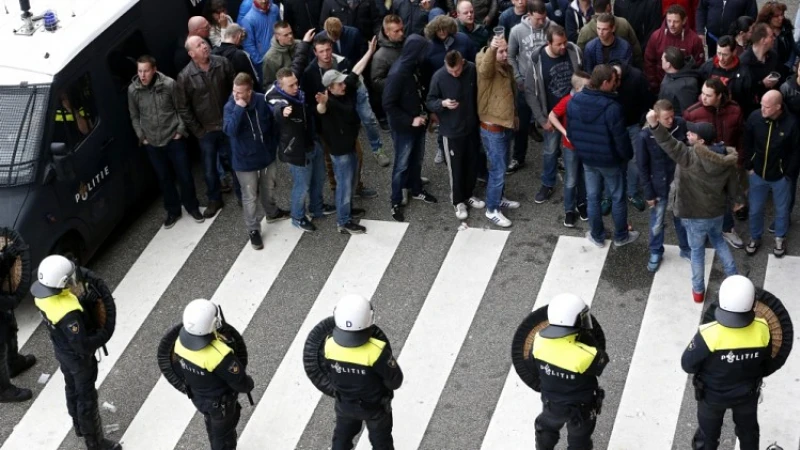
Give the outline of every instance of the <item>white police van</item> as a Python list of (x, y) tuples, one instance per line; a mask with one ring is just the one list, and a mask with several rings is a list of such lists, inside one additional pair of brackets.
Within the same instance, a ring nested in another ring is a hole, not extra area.
[(160, 70), (174, 77), (173, 56), (181, 36), (185, 34), (191, 4), (184, 0), (19, 0), (19, 6), (5, 0), (9, 14), (0, 14), (0, 145), (0, 225), (15, 228), (30, 245), (33, 268), (50, 252), (70, 253), (84, 262), (94, 253), (131, 206), (155, 190), (156, 183), (144, 151), (138, 147), (128, 113), (126, 88), (136, 73), (136, 59), (144, 53), (155, 56)]

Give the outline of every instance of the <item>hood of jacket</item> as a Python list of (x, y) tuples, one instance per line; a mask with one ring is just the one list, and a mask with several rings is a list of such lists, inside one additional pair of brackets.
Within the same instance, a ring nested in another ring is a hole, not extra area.
[(394, 42), (389, 39), (384, 32), (382, 28), (377, 36), (378, 42), (378, 47), (384, 47), (397, 49), (402, 48), (405, 41), (405, 39), (400, 42)]
[(673, 73), (665, 73), (665, 77), (669, 77), (670, 79), (675, 80), (683, 78), (699, 78), (699, 74), (696, 70), (691, 67), (688, 64), (677, 72)]
[(530, 21), (530, 14), (525, 14), (522, 18), (520, 23), (524, 24), (528, 28), (531, 33), (537, 33), (535, 32), (543, 33), (550, 26), (551, 22), (549, 18), (546, 18), (544, 23), (542, 27), (538, 28), (534, 28)]
[(600, 90), (592, 89), (587, 87), (581, 92), (584, 92), (591, 104), (583, 104), (579, 114), (583, 122), (595, 122), (605, 113), (608, 106), (613, 102), (617, 102), (617, 94), (605, 92)]
[(704, 171), (710, 175), (718, 175), (728, 171), (732, 167), (736, 167), (738, 158), (736, 150), (732, 147), (727, 147), (721, 144), (713, 144), (709, 146), (701, 144), (695, 144), (694, 149), (700, 163), (703, 167)]
[(405, 40), (400, 57), (393, 65), (389, 74), (391, 75), (398, 72), (413, 72), (424, 60), (427, 55), (431, 42), (419, 35), (411, 35)]
[(294, 50), (300, 41), (296, 39), (292, 41), (292, 44), (288, 46), (284, 46), (279, 43), (275, 35), (273, 35), (271, 39), (271, 44), (270, 49), (280, 53), (287, 53)]

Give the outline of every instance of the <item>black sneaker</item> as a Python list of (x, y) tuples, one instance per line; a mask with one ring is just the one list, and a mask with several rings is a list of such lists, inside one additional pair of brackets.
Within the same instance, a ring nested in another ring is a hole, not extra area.
[(571, 211), (565, 213), (565, 218), (563, 224), (565, 227), (569, 228), (573, 228), (575, 227), (576, 217), (576, 213)]
[(360, 219), (364, 217), (366, 213), (365, 209), (359, 208), (351, 208), (351, 212), (350, 215), (352, 219)]
[(425, 202), (426, 203), (437, 203), (437, 199), (426, 191), (425, 190), (421, 190), (418, 194), (413, 194), (410, 196), (414, 199), (421, 200)]
[(195, 211), (189, 212), (189, 214), (196, 223), (203, 223), (205, 219), (202, 213), (198, 210), (193, 210)]
[(505, 173), (508, 175), (512, 174), (523, 168), (526, 164), (524, 162), (520, 162), (516, 159), (512, 159), (511, 163), (508, 166)]
[(210, 218), (214, 217), (217, 213), (223, 206), (222, 201), (209, 201), (208, 205), (202, 215), (206, 218)]
[(398, 222), (404, 222), (404, 216), (402, 206), (397, 204), (392, 206), (391, 210), (391, 214), (393, 219)]
[(181, 213), (177, 215), (169, 214), (165, 220), (163, 225), (165, 229), (171, 229), (175, 224), (181, 217)]
[(550, 187), (542, 185), (540, 189), (536, 195), (535, 194), (534, 202), (538, 204), (544, 203), (546, 201), (553, 195), (554, 189)]
[(34, 355), (18, 355), (18, 358), (8, 363), (9, 373), (9, 378), (14, 378), (31, 368), (35, 364), (37, 360)]
[(253, 230), (249, 232), (249, 236), (251, 245), (255, 250), (259, 250), (263, 249), (263, 241), (259, 230)]
[(749, 216), (749, 209), (747, 205), (746, 205), (739, 209), (738, 211), (734, 212), (734, 216), (740, 221), (744, 221), (748, 220)]
[(290, 218), (290, 213), (287, 211), (279, 208), (276, 214), (272, 216), (267, 216), (266, 219), (266, 223), (272, 223)]
[(316, 231), (316, 226), (310, 221), (305, 217), (299, 221), (294, 221), (293, 224), (296, 227), (306, 232), (312, 232)]
[(32, 391), (28, 389), (20, 388), (12, 385), (7, 388), (1, 391), (0, 392), (0, 403), (14, 403), (27, 401), (32, 398)]
[(588, 212), (587, 205), (584, 203), (578, 205), (577, 208), (580, 220), (583, 221), (588, 221), (589, 217), (588, 216)]
[(341, 226), (337, 226), (338, 232), (344, 234), (363, 234), (367, 231), (365, 227), (355, 223), (351, 220), (346, 223), (345, 225)]
[(384, 131), (390, 131), (390, 127), (387, 119), (385, 118), (379, 118), (378, 121), (380, 128)]
[(231, 184), (226, 177), (221, 180), (220, 185), (220, 191), (223, 193), (229, 193), (233, 190)]
[(327, 204), (323, 204), (322, 211), (323, 215), (326, 216), (331, 215), (336, 213), (336, 207), (333, 205)]

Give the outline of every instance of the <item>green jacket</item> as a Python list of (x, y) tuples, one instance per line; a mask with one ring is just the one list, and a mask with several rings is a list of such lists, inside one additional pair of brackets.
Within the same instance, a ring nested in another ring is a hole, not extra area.
[(143, 86), (138, 76), (134, 76), (128, 88), (128, 106), (133, 128), (141, 144), (146, 139), (150, 145), (157, 147), (164, 147), (171, 141), (177, 132), (186, 138), (188, 134), (185, 125), (178, 112), (175, 91), (175, 80), (157, 71), (150, 86)]
[(281, 46), (274, 35), (271, 40), (271, 45), (264, 58), (262, 67), (264, 92), (266, 92), (276, 79), (276, 74), (279, 69), (290, 67), (294, 56), (297, 45), (300, 41), (296, 39), (291, 46)]

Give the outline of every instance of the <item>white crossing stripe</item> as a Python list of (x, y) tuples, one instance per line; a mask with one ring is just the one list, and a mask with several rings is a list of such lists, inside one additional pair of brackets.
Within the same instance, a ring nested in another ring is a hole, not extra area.
[[(245, 246), (210, 300), (221, 306), (227, 322), (243, 333), (302, 236), (303, 232), (292, 225), (288, 219), (275, 224), (267, 225), (264, 235), (264, 249), (259, 251), (253, 250), (249, 242)], [(136, 449), (166, 450), (173, 449), (177, 444), (196, 411), (192, 402), (167, 382), (165, 378), (161, 376), (121, 439), (121, 443), (126, 447)], [(180, 317), (176, 317), (176, 321), (180, 321)]]
[(367, 234), (352, 236), (281, 362), (264, 394), (258, 403), (239, 440), (238, 448), (245, 450), (268, 449), (273, 450), (294, 449), (322, 394), (307, 380), (302, 360), (302, 350), (308, 334), (320, 321), (331, 315), (336, 304), (344, 294), (355, 293), (371, 299), (409, 224), (362, 220), (361, 224), (367, 227)]
[(760, 448), (765, 448), (774, 442), (787, 450), (800, 448), (800, 364), (800, 330), (796, 329), (800, 326), (800, 297), (797, 290), (797, 279), (800, 274), (800, 257), (786, 256), (778, 259), (769, 254), (764, 285), (764, 289), (778, 297), (792, 316), (792, 321), (795, 328), (793, 349), (785, 365), (771, 376), (764, 379), (765, 386), (762, 391), (763, 401), (759, 406), (758, 411), (760, 430)]
[[(127, 273), (113, 293), (116, 303), (118, 318), (114, 335), (107, 345), (109, 356), (105, 356), (99, 364), (97, 386), (101, 385), (147, 317), (206, 232), (214, 221), (212, 217), (201, 224), (188, 220), (178, 221), (171, 230), (160, 229)], [(35, 400), (2, 447), (3, 450), (48, 450), (58, 448), (72, 426), (72, 421), (67, 412), (63, 376), (58, 370)]]
[[(641, 448), (643, 442), (647, 442), (647, 448), (653, 450), (672, 450), (675, 430), (679, 418), (687, 377), (680, 364), (682, 353), (697, 331), (704, 305), (695, 303), (691, 297), (691, 264), (680, 258), (678, 246), (665, 245), (664, 259), (653, 280), (621, 399), (609, 443), (608, 449), (630, 449)], [(706, 284), (709, 278), (715, 250), (707, 249), (704, 269)]]
[[(548, 304), (553, 297), (561, 293), (570, 292), (577, 295), (591, 306), (608, 251), (608, 246), (597, 248), (585, 238), (560, 236), (533, 308), (535, 310)], [(533, 420), (541, 411), (541, 402), (538, 394), (523, 383), (512, 366), (507, 378), (485, 436), (481, 448), (487, 450), (502, 450), (531, 448), (534, 442)]]
[[(397, 437), (395, 447), (399, 450), (416, 449), (422, 440), (429, 422), (487, 287), (509, 234), (503, 231), (470, 228), (458, 232), (441, 267), (399, 356), (398, 362), (404, 373), (404, 384), (396, 393), (392, 403), (393, 417), (393, 434)], [(368, 438), (363, 432), (357, 450), (371, 448)], [(435, 341), (438, 345), (430, 346)]]

